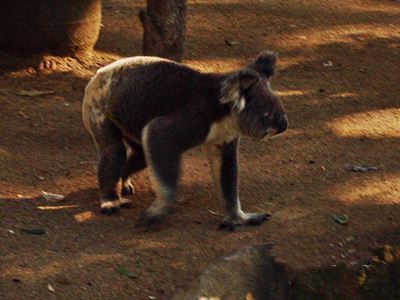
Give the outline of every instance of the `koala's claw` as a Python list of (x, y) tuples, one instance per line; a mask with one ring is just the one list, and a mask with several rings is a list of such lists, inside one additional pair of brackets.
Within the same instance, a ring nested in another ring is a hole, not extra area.
[(134, 188), (131, 182), (128, 182), (124, 184), (121, 190), (121, 194), (124, 196), (128, 196), (133, 195), (134, 191)]
[(250, 217), (246, 220), (245, 221), (244, 225), (254, 226), (258, 226), (262, 224), (264, 221), (268, 220), (268, 218), (272, 215), (270, 214), (264, 213), (266, 214), (255, 214)]

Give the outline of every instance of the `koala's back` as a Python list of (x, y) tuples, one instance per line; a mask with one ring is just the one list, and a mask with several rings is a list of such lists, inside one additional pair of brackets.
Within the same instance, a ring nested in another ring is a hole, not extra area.
[[(90, 120), (85, 120), (85, 113), (88, 115), (86, 119), (94, 118), (97, 123), (100, 117), (110, 117), (124, 131), (128, 131), (136, 136), (140, 136), (141, 131), (146, 124), (156, 117), (175, 114), (179, 112), (183, 114), (187, 113), (195, 107), (200, 113), (202, 106), (205, 111), (209, 109), (213, 101), (209, 101), (210, 98), (215, 99), (216, 106), (219, 90), (219, 84), (212, 75), (201, 73), (179, 63), (156, 57), (132, 57), (117, 61), (100, 69), (86, 87), (83, 107), (84, 121), (86, 128)], [(196, 105), (192, 105), (195, 101)]]

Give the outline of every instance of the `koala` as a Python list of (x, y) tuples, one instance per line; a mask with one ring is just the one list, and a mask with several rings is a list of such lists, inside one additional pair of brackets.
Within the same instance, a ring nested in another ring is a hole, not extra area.
[(242, 210), (238, 192), (238, 146), (241, 135), (257, 139), (263, 139), (280, 134), (288, 128), (288, 120), (282, 103), (271, 89), (270, 80), (275, 73), (277, 57), (273, 52), (265, 51), (258, 55), (252, 63), (240, 70), (228, 73), (202, 73), (183, 64), (161, 58), (141, 56), (121, 59), (98, 70), (85, 89), (82, 111), (83, 124), (92, 137), (98, 152), (98, 181), (100, 193), (101, 213), (110, 214), (122, 207), (129, 206), (132, 201), (126, 197), (133, 193), (133, 187), (130, 179), (131, 175), (149, 166), (156, 198), (139, 219), (138, 225), (147, 225), (160, 220), (167, 214), (176, 199), (181, 157), (185, 151), (194, 147), (203, 146), (209, 155), (212, 172), (218, 194), (226, 203), (226, 213), (221, 224), (222, 228), (234, 228), (239, 225), (259, 225), (267, 219), (267, 215), (262, 213), (246, 213)]

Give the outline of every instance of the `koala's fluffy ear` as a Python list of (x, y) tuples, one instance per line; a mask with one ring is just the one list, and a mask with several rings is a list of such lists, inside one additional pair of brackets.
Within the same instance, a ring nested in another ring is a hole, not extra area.
[(249, 89), (255, 84), (259, 81), (259, 76), (252, 70), (248, 70), (246, 69), (238, 73), (238, 78), (241, 91), (244, 91)]
[(256, 71), (262, 75), (268, 78), (272, 77), (275, 73), (276, 68), (277, 54), (271, 51), (262, 51), (257, 57), (253, 63), (249, 65), (249, 69), (250, 68)]
[(223, 103), (235, 103), (239, 101), (243, 94), (243, 92), (249, 89), (260, 80), (259, 76), (254, 70), (248, 69), (244, 69), (228, 77), (223, 84), (221, 89), (221, 93), (220, 102)]

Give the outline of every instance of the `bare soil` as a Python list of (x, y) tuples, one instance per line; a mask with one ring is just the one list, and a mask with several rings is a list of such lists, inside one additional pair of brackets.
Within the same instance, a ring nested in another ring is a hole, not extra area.
[[(343, 262), (350, 265), (368, 261), (371, 248), (400, 242), (400, 2), (385, 0), (342, 0), (194, 1), (189, 4), (185, 62), (203, 71), (228, 71), (244, 66), (262, 49), (271, 49), (280, 53), (279, 73), (273, 81), (273, 87), (282, 98), (289, 113), (290, 129), (281, 137), (264, 143), (244, 138), (241, 145), (241, 197), (244, 211), (270, 211), (273, 217), (261, 227), (241, 228), (233, 233), (216, 230), (225, 206), (215, 196), (206, 156), (196, 149), (184, 155), (182, 193), (184, 199), (162, 225), (147, 231), (133, 227), (141, 213), (154, 199), (146, 170), (135, 178), (134, 207), (110, 218), (99, 213), (95, 165), (95, 149), (81, 122), (81, 102), (85, 85), (96, 69), (120, 57), (140, 55), (142, 33), (137, 14), (144, 1), (104, 0), (103, 5), (103, 25), (99, 42), (91, 60), (83, 61), (50, 57), (37, 68), (13, 68), (12, 57), (0, 54), (0, 209), (0, 299), (139, 299), (167, 299), (190, 284), (209, 264), (247, 244), (271, 243), (278, 259), (300, 270)], [(357, 172), (346, 170), (346, 164), (366, 164), (379, 168), (375, 171)], [(67, 195), (66, 200), (56, 203), (42, 199), (42, 191)], [(54, 94), (32, 97), (20, 96), (20, 90), (53, 90)], [(332, 214), (349, 215), (348, 225), (335, 224)], [(19, 228), (37, 228), (46, 230), (47, 235), (33, 235), (23, 232)], [(128, 278), (115, 271), (119, 265), (135, 273), (135, 278)], [(233, 46), (225, 44), (226, 37), (240, 43)]]

